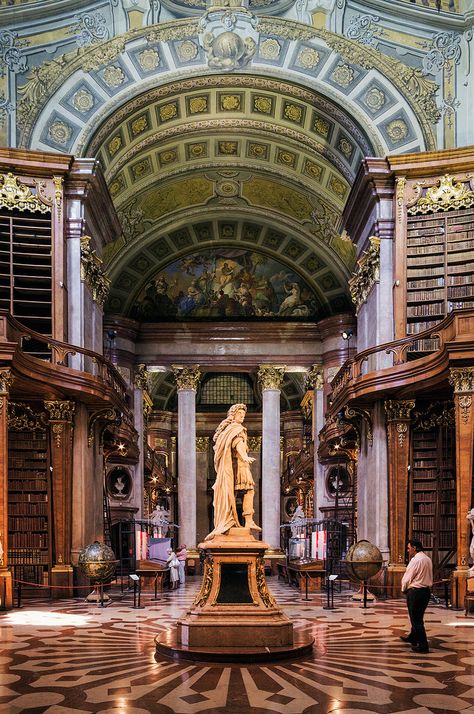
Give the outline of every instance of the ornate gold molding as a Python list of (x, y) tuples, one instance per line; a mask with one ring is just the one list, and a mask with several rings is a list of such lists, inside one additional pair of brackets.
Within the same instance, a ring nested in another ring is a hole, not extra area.
[(249, 436), (247, 442), (248, 442), (248, 446), (249, 452), (257, 452), (261, 451), (262, 441), (262, 437), (260, 436)]
[(35, 182), (38, 192), (35, 196), (29, 187), (21, 183), (18, 178), (10, 172), (6, 174), (0, 174), (0, 178), (3, 182), (0, 186), (0, 208), (5, 208), (9, 210), (30, 211), (38, 211), (42, 213), (51, 213), (51, 205), (45, 201), (45, 197), (42, 196), (38, 182)]
[(56, 400), (52, 401), (45, 401), (44, 404), (46, 409), (49, 413), (49, 417), (50, 421), (62, 421), (72, 423), (75, 410), (75, 403), (67, 400)]
[(12, 373), (10, 369), (0, 369), (0, 394), (8, 395), (11, 386), (13, 382), (13, 377)]
[(398, 437), (398, 442), (400, 447), (403, 447), (408, 429), (408, 424), (405, 422), (398, 422), (396, 426), (397, 433)]
[(105, 276), (102, 266), (103, 262), (91, 247), (91, 236), (84, 236), (80, 238), (81, 258), (81, 280), (87, 284), (91, 292), (93, 300), (102, 307), (110, 291), (111, 280)]
[(411, 412), (415, 406), (415, 400), (385, 400), (384, 406), (386, 418), (386, 422), (410, 420), (411, 416)]
[(257, 377), (262, 390), (280, 390), (282, 385), (286, 367), (281, 365), (261, 365), (258, 370)]
[(53, 176), (53, 181), (55, 188), (55, 200), (58, 216), (61, 219), (62, 209), (63, 185), (63, 178), (59, 176)]
[(137, 364), (134, 379), (134, 384), (135, 388), (144, 391), (148, 389), (149, 383), (149, 373), (145, 364)]
[(450, 368), (449, 373), (449, 383), (454, 387), (454, 393), (472, 393), (474, 390), (474, 367), (462, 367), (460, 368)]
[(405, 177), (396, 177), (396, 200), (398, 208), (398, 217), (400, 221), (403, 215), (404, 195), (405, 195), (406, 179)]
[(171, 365), (172, 370), (173, 370), (178, 390), (196, 390), (198, 389), (201, 373), (198, 365), (187, 366)]
[(208, 451), (209, 447), (209, 436), (200, 436), (196, 437), (196, 451), (200, 453), (205, 453)]
[(307, 386), (315, 390), (323, 389), (324, 383), (324, 375), (323, 368), (322, 364), (314, 364), (308, 372), (306, 378), (306, 382)]
[(429, 187), (423, 195), (424, 181), (417, 182), (414, 186), (415, 195), (407, 210), (410, 215), (431, 213), (453, 209), (466, 208), (474, 205), (474, 192), (471, 188), (470, 176), (466, 178), (465, 182), (455, 180), (453, 176), (446, 174), (439, 179), (438, 185)]
[(353, 277), (348, 281), (350, 289), (351, 297), (356, 309), (356, 315), (367, 298), (374, 284), (379, 281), (380, 255), (380, 239), (374, 236), (369, 238), (370, 246), (368, 251), (364, 251), (361, 257), (357, 262), (357, 267)]
[(472, 396), (464, 394), (458, 397), (458, 403), (461, 410), (463, 423), (467, 424), (469, 419), (469, 414), (472, 404)]
[(8, 407), (8, 429), (15, 431), (45, 431), (47, 428), (48, 420), (45, 412), (35, 412), (27, 405), (14, 402), (9, 402)]

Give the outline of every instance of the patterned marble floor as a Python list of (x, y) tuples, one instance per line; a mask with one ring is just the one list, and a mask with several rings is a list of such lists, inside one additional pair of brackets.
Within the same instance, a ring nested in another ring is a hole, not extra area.
[(158, 632), (171, 626), (192, 600), (199, 583), (189, 581), (184, 589), (164, 593), (161, 601), (153, 601), (150, 594), (144, 594), (142, 610), (132, 609), (133, 599), (118, 592), (106, 609), (77, 600), (43, 601), (24, 601), (21, 609), (0, 613), (0, 713), (77, 714), (96, 712), (103, 714), (250, 714), (330, 714), (430, 714), (458, 712), (474, 714), (474, 619), (433, 604), (428, 608), (426, 620), (432, 651), (427, 655), (416, 654), (398, 638), (408, 627), (404, 601), (375, 602), (365, 610), (343, 593), (335, 597), (336, 610), (323, 610), (324, 599), (316, 593), (308, 603), (293, 589), (271, 577), (268, 586), (296, 627), (313, 633), (315, 644), (312, 657), (287, 663), (235, 665), (201, 664), (155, 660), (153, 639)]

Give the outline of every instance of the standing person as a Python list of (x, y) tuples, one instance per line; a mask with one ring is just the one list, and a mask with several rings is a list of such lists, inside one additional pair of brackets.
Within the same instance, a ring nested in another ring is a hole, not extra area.
[(187, 553), (186, 545), (184, 544), (178, 547), (179, 548), (176, 554), (179, 564), (179, 584), (180, 586), (185, 584), (185, 569), (186, 565)]
[(166, 563), (170, 570), (170, 589), (175, 589), (178, 587), (179, 575), (179, 562), (177, 558), (176, 553), (171, 549), (167, 549), (168, 557)]
[(236, 507), (235, 491), (244, 491), (242, 512), (245, 520), (245, 529), (262, 530), (253, 522), (254, 509), (253, 505), (255, 484), (251, 473), (250, 464), (255, 460), (248, 455), (247, 431), (243, 424), (247, 410), (246, 404), (234, 404), (228, 410), (227, 417), (219, 424), (214, 435), (214, 464), (216, 472), (216, 480), (213, 486), (214, 496), (213, 500), (214, 512), (214, 529), (205, 539), (210, 540), (217, 535), (224, 534), (232, 527), (241, 528)]
[(407, 551), (410, 559), (401, 583), (402, 591), (406, 593), (408, 612), (411, 624), (410, 634), (401, 636), (402, 641), (410, 643), (414, 652), (423, 653), (428, 653), (429, 649), (423, 620), (425, 611), (429, 602), (433, 580), (432, 561), (424, 552), (423, 546), (420, 540), (410, 539), (407, 545)]

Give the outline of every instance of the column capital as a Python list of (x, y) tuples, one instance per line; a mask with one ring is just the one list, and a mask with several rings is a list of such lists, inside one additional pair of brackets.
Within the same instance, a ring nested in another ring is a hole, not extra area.
[(266, 364), (261, 366), (260, 364), (257, 376), (262, 390), (280, 390), (285, 372), (286, 366), (282, 365), (270, 365)]
[(308, 387), (314, 390), (318, 390), (323, 388), (324, 384), (324, 379), (323, 364), (314, 364), (308, 372), (306, 376), (306, 383)]
[(409, 420), (411, 416), (411, 412), (415, 405), (415, 400), (386, 400), (384, 403), (386, 422)]
[(0, 394), (7, 395), (10, 387), (13, 381), (13, 376), (11, 371), (8, 367), (7, 369), (0, 369)]
[(134, 377), (134, 384), (135, 388), (143, 391), (148, 389), (149, 373), (145, 364), (137, 364), (136, 367)]
[(45, 401), (44, 404), (46, 409), (49, 413), (49, 417), (50, 421), (63, 421), (72, 423), (75, 410), (75, 403), (67, 400), (56, 400), (52, 401)]
[(173, 370), (178, 390), (192, 390), (196, 391), (199, 385), (201, 374), (198, 364), (190, 366), (171, 365), (172, 370)]
[(449, 368), (449, 383), (454, 387), (454, 393), (470, 393), (474, 392), (474, 367), (463, 367), (459, 368)]

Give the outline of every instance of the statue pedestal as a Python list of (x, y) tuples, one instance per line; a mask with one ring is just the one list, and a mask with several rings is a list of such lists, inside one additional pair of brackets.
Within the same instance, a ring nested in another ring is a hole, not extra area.
[(241, 661), (247, 659), (272, 659), (299, 656), (311, 652), (313, 639), (307, 636), (295, 636), (292, 623), (279, 608), (268, 590), (265, 578), (263, 556), (268, 544), (254, 538), (247, 528), (231, 528), (228, 533), (200, 544), (207, 552), (202, 584), (190, 610), (178, 620), (175, 634), (156, 637), (157, 653), (185, 659), (211, 659), (231, 661)]

